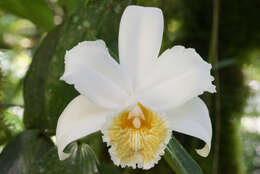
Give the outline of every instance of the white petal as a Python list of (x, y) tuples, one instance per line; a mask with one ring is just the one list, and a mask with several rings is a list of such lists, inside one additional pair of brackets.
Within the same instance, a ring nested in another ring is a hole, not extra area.
[(167, 112), (167, 118), (169, 122), (169, 125), (172, 130), (192, 136), (200, 139), (204, 141), (206, 144), (204, 148), (196, 151), (200, 154), (200, 155), (205, 157), (209, 154), (211, 146), (212, 131), (212, 127), (207, 107), (203, 101), (198, 97), (195, 97), (195, 98), (189, 101), (183, 105), (177, 108), (172, 109)]
[(181, 46), (176, 46), (171, 49), (166, 50), (159, 58), (156, 66), (154, 72), (149, 76), (153, 78), (150, 79), (149, 89), (144, 90), (140, 97), (143, 104), (149, 107), (159, 111), (166, 110), (170, 108), (179, 106), (192, 98), (202, 94), (202, 93), (206, 91), (211, 92), (215, 92), (215, 87), (211, 82), (215, 79), (210, 75), (211, 65), (206, 62), (196, 53), (194, 49), (187, 49)]
[(60, 78), (70, 84), (74, 84), (76, 89), (82, 94), (89, 97), (91, 100), (104, 107), (113, 108), (118, 107), (123, 104), (126, 99), (128, 95), (126, 91), (124, 80), (122, 76), (122, 72), (118, 63), (110, 56), (105, 44), (102, 40), (95, 41), (86, 41), (80, 43), (65, 54), (65, 70), (64, 75)]
[(114, 113), (114, 111), (110, 109), (105, 109), (100, 107), (87, 99), (87, 97), (80, 95), (71, 101), (62, 113), (59, 118), (56, 131), (56, 140), (58, 148), (59, 157), (61, 160), (65, 159), (71, 155), (63, 152), (63, 151), (68, 144), (87, 135), (97, 131), (101, 129), (106, 120), (106, 117)]
[(129, 77), (130, 82), (129, 83), (132, 87), (135, 90), (146, 77), (146, 76), (152, 69), (153, 64), (158, 56), (161, 45), (162, 38), (163, 32), (163, 17), (162, 12), (159, 8), (146, 7), (132, 6), (128, 6), (125, 10), (121, 19), (120, 25), (119, 38), (119, 51), (120, 63), (125, 71)]

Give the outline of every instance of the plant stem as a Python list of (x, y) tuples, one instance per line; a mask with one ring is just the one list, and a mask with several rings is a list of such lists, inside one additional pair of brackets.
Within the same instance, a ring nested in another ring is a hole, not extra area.
[(213, 161), (212, 174), (216, 174), (218, 173), (219, 159), (220, 139), (221, 123), (221, 113), (220, 88), (219, 75), (219, 71), (216, 67), (216, 66), (218, 62), (218, 42), (219, 22), (219, 10), (220, 0), (213, 0), (213, 21), (212, 26), (211, 37), (209, 55), (209, 61), (212, 65), (214, 70), (215, 83), (217, 92), (215, 95), (215, 143), (214, 148)]

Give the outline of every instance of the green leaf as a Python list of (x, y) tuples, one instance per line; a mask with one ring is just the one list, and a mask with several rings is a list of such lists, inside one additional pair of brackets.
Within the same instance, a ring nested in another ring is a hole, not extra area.
[(165, 153), (164, 158), (173, 170), (178, 174), (203, 174), (202, 170), (196, 162), (196, 161), (192, 159), (192, 158), (188, 153), (178, 141), (177, 139), (172, 136), (172, 137), (165, 151)]
[(10, 142), (4, 149), (0, 156), (0, 173), (3, 174), (13, 174), (11, 173), (20, 174), (26, 174), (31, 173), (30, 168), (35, 165), (35, 162), (39, 160), (41, 158), (42, 154), (45, 154), (50, 148), (54, 146), (52, 142), (49, 138), (42, 136), (38, 131), (32, 130), (27, 130), (20, 134), (16, 137), (10, 141)]
[(25, 107), (24, 114), (24, 123), (26, 128), (33, 129), (39, 129), (43, 131), (48, 132), (46, 125), (52, 125), (52, 120), (46, 112), (45, 107), (45, 85), (48, 72), (48, 67), (52, 57), (55, 53), (55, 49), (60, 35), (61, 25), (49, 33), (42, 42), (34, 55), (33, 60), (25, 78), (24, 85), (24, 103)]
[(136, 1), (134, 0), (98, 0), (89, 0), (86, 2), (85, 0), (80, 3), (79, 8), (65, 22), (60, 31), (50, 33), (43, 42), (34, 56), (33, 60), (25, 80), (24, 88), (25, 108), (24, 118), (26, 127), (40, 129), (46, 131), (50, 134), (55, 134), (56, 127), (58, 118), (63, 110), (72, 99), (78, 95), (78, 92), (74, 89), (73, 85), (68, 85), (63, 81), (59, 80), (64, 71), (64, 58), (65, 52), (84, 40), (94, 40), (101, 39), (105, 41), (111, 52), (117, 54), (117, 44), (119, 25), (122, 13), (126, 6)]
[(102, 164), (99, 166), (99, 170), (100, 174), (120, 174), (120, 171), (112, 164), (113, 165), (106, 164)]
[(80, 174), (94, 174), (98, 173), (98, 168), (97, 166), (98, 162), (95, 153), (89, 145), (82, 143), (76, 144), (78, 143), (73, 143), (66, 149), (72, 152), (72, 156), (67, 159), (63, 161), (59, 161), (57, 149), (56, 147), (51, 148), (47, 153), (45, 153), (41, 159), (37, 161), (37, 162), (34, 167), (33, 165), (32, 173), (35, 174), (73, 174), (71, 173)]
[(1, 0), (0, 3), (0, 8), (18, 16), (29, 19), (30, 20), (37, 25), (48, 31), (52, 29), (55, 25), (54, 24), (54, 20), (53, 13), (44, 0)]

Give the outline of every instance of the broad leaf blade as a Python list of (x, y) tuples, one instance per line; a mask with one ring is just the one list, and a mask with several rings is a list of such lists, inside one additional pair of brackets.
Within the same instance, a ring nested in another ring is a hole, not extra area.
[(26, 18), (30, 20), (37, 25), (48, 31), (52, 29), (54, 26), (54, 20), (53, 13), (44, 0), (1, 0), (0, 3), (0, 8), (21, 17)]
[(31, 169), (30, 171), (31, 166), (34, 166), (36, 161), (37, 161), (41, 158), (42, 154), (45, 154), (50, 148), (54, 146), (52, 142), (49, 138), (42, 136), (38, 131), (34, 130), (27, 130), (20, 134), (12, 140), (10, 142), (4, 149), (0, 156), (0, 173), (3, 174), (11, 174), (15, 173), (20, 174), (26, 174), (31, 173)]
[(51, 148), (47, 153), (43, 154), (42, 158), (36, 162), (36, 165), (32, 166), (32, 173), (35, 174), (73, 174), (71, 173), (80, 174), (97, 174), (98, 172), (98, 168), (97, 166), (98, 162), (95, 153), (91, 148), (91, 147), (86, 144), (82, 143), (78, 144), (75, 142), (70, 145), (67, 150), (71, 151), (72, 152), (72, 156), (71, 156), (67, 159), (63, 161), (59, 161), (57, 149), (56, 147)]
[(192, 159), (192, 158), (188, 153), (178, 141), (176, 138), (172, 137), (165, 151), (165, 153), (164, 158), (173, 170), (178, 174), (203, 174), (202, 170), (196, 162), (196, 161)]
[[(48, 127), (45, 125), (51, 125), (53, 121), (52, 119), (47, 117), (50, 113), (46, 113), (45, 106), (46, 105), (45, 100), (45, 94), (46, 74), (48, 74), (48, 67), (52, 57), (55, 52), (57, 43), (59, 39), (60, 33), (62, 26), (60, 26), (49, 32), (45, 39), (41, 43), (34, 55), (30, 68), (27, 73), (24, 81), (24, 85), (23, 90), (25, 110), (24, 111), (24, 123), (26, 128), (33, 129), (37, 129), (48, 133)], [(50, 94), (53, 91), (49, 91)], [(56, 122), (54, 123), (56, 127)], [(56, 131), (53, 131), (53, 135), (54, 133)]]

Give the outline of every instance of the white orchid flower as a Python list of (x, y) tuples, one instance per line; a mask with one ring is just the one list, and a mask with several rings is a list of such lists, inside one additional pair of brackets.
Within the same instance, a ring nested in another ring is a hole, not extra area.
[(81, 42), (65, 54), (65, 71), (61, 79), (69, 84), (73, 84), (80, 94), (68, 104), (58, 120), (56, 135), (59, 157), (62, 161), (71, 155), (63, 152), (65, 147), (70, 143), (94, 132), (101, 130), (103, 134), (103, 140), (109, 147), (109, 152), (114, 163), (123, 167), (128, 166), (135, 168), (149, 169), (157, 163), (163, 154), (173, 131), (179, 132), (202, 139), (206, 144), (204, 148), (196, 151), (203, 156), (207, 156), (210, 150), (212, 133), (212, 128), (208, 110), (205, 104), (198, 96), (207, 91), (212, 93), (216, 91), (212, 82), (214, 78), (210, 75), (211, 65), (204, 61), (194, 49), (177, 46), (167, 50), (158, 57), (161, 45), (164, 25), (162, 11), (158, 8), (134, 6), (128, 6), (125, 10), (121, 19), (119, 35), (119, 51), (120, 65), (110, 56), (105, 44), (102, 40)]

